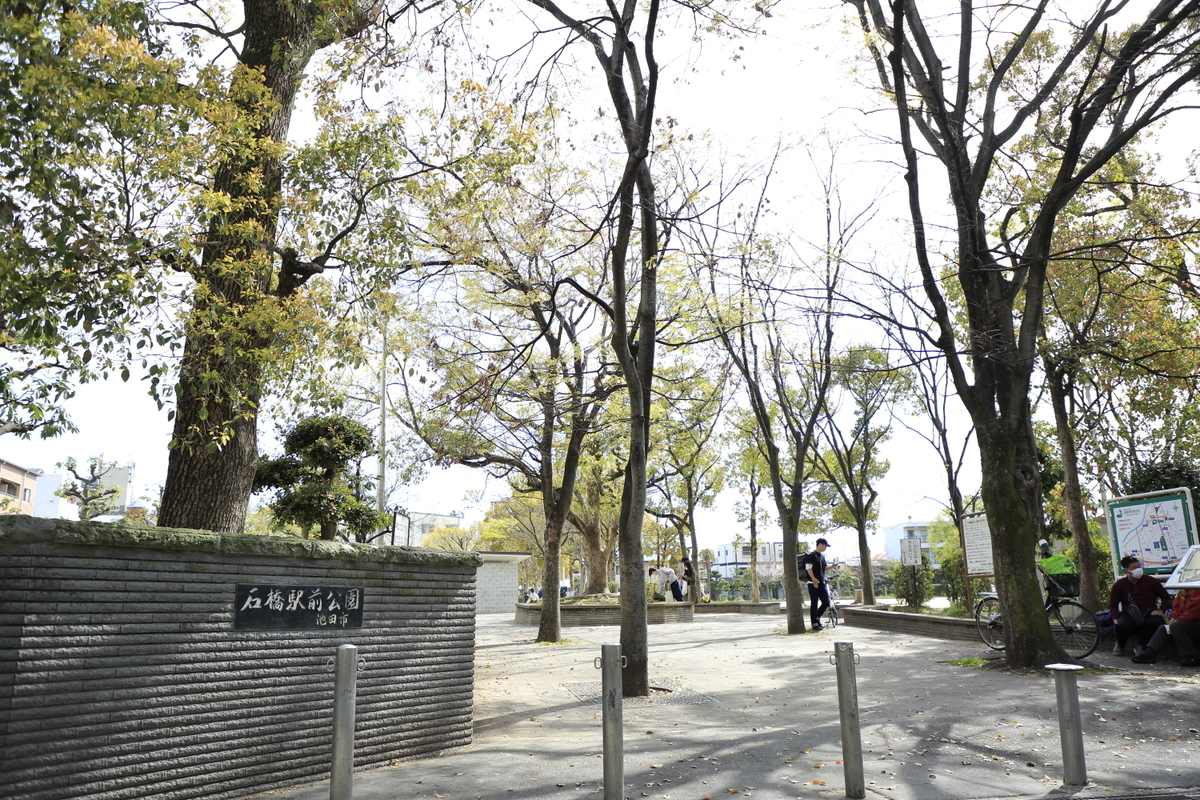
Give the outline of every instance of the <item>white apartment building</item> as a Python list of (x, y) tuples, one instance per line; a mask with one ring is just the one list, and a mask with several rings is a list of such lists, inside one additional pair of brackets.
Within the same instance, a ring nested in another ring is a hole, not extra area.
[(56, 495), (57, 490), (62, 486), (66, 478), (64, 474), (44, 474), (39, 477), (34, 508), (33, 516), (52, 519), (79, 520), (79, 509), (78, 502), (75, 497), (63, 498)]
[(900, 539), (915, 538), (920, 540), (922, 553), (928, 557), (931, 566), (937, 567), (935, 555), (928, 540), (929, 533), (928, 522), (910, 522), (884, 527), (886, 557), (890, 560), (900, 560), (901, 556), (900, 547)]

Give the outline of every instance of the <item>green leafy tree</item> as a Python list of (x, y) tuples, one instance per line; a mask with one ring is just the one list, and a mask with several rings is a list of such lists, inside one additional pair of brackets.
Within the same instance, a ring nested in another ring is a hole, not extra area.
[[(745, 409), (736, 409), (731, 415), (731, 433), (729, 440), (733, 448), (726, 458), (726, 466), (729, 482), (742, 491), (742, 498), (735, 505), (738, 521), (747, 523), (749, 528), (751, 552), (751, 572), (758, 574), (757, 554), (759, 525), (769, 524), (769, 515), (766, 508), (760, 508), (761, 495), (770, 487), (771, 481), (767, 463), (758, 444), (757, 429), (753, 418)], [(756, 601), (760, 600), (756, 581), (751, 600)]]
[[(589, 266), (586, 257), (561, 228), (574, 222), (573, 211), (558, 204), (557, 170), (549, 168), (531, 175), (529, 184), (491, 187), (490, 202), (446, 218), (455, 231), (471, 222), (489, 233), (483, 241), (464, 235), (460, 241), (471, 250), (472, 267), (461, 267), (456, 277), (457, 302), (447, 302), (443, 286), (432, 287), (428, 303), (423, 295), (411, 296), (412, 312), (428, 321), (397, 346), (397, 354), (406, 359), (396, 371), (403, 396), (399, 406), (401, 421), (426, 443), (438, 460), (486, 470), (540, 496), (544, 505), (544, 575), (538, 641), (552, 642), (561, 639), (558, 593), (563, 535), (574, 499), (585, 444), (608, 397), (616, 390), (607, 348), (608, 324), (585, 294), (570, 286), (569, 277), (583, 278)], [(540, 180), (544, 192), (529, 191)]]
[(1194, 498), (1200, 496), (1200, 470), (1193, 461), (1164, 461), (1140, 464), (1134, 467), (1124, 488), (1125, 494), (1137, 494), (1181, 487), (1190, 489)]
[(485, 541), (480, 524), (473, 524), (467, 527), (455, 526), (444, 526), (436, 528), (425, 536), (422, 546), (429, 548), (468, 551), (477, 551), (485, 548)]
[[(699, 231), (696, 258), (709, 304), (704, 313), (739, 375), (755, 425), (758, 449), (764, 459), (783, 540), (783, 581), (789, 634), (805, 632), (804, 592), (794, 566), (798, 551), (798, 531), (810, 510), (806, 501), (817, 480), (809, 454), (818, 440), (818, 428), (832, 379), (833, 323), (843, 255), (861, 226), (861, 220), (835, 224), (841, 208), (837, 190), (828, 174), (819, 176), (825, 200), (826, 242), (811, 264), (798, 254), (786, 254), (786, 242), (779, 241), (766, 230), (770, 168), (758, 184), (758, 194), (748, 212), (743, 206), (719, 216), (712, 227)], [(800, 302), (794, 293), (773, 291), (773, 287), (802, 281), (808, 286)], [(788, 263), (793, 255), (800, 264)]]
[(42, 0), (6, 4), (0, 16), (0, 219), (0, 434), (54, 436), (74, 428), (63, 407), (79, 384), (117, 374), (128, 381), (130, 362), (170, 345), (171, 329), (160, 325), (159, 304), (170, 293), (164, 276), (177, 242), (192, 218), (180, 204), (179, 184), (205, 179), (202, 137), (204, 98), (214, 87), (209, 72), (193, 73), (191, 86), (179, 82), (185, 60), (175, 53), (151, 3), (84, 0), (66, 6)]
[(273, 489), (276, 496), (270, 506), (275, 519), (284, 524), (295, 524), (305, 531), (316, 528), (322, 540), (335, 541), (341, 527), (361, 542), (371, 533), (386, 524), (368, 498), (362, 496), (363, 483), (350, 469), (371, 452), (373, 441), (371, 431), (358, 422), (342, 415), (302, 419), (284, 438), (285, 456), (276, 459), (260, 458), (255, 477), (255, 490)]
[[(879, 457), (881, 446), (890, 438), (893, 407), (905, 389), (905, 375), (891, 366), (885, 353), (873, 348), (853, 348), (847, 353), (834, 360), (832, 393), (824, 408), (820, 430), (823, 447), (812, 455), (818, 473), (827, 481), (840, 505), (838, 510), (857, 531), (860, 561), (863, 566), (864, 603), (874, 604), (872, 565), (868, 535), (878, 515), (876, 483), (885, 476), (889, 465)], [(844, 402), (852, 416), (849, 420), (840, 418), (839, 402)]]
[[(1173, 98), (1191, 89), (1200, 73), (1200, 27), (1194, 25), (1197, 0), (1169, 0), (1147, 8), (1144, 17), (1122, 18), (1127, 4), (1102, 0), (1082, 10), (1072, 7), (1072, 19), (1049, 19), (1045, 0), (1025, 6), (993, 6), (986, 10), (965, 4), (949, 15), (923, 15), (911, 4), (886, 7), (882, 0), (849, 0), (864, 33), (864, 45), (882, 92), (896, 111), (920, 284), (937, 330), (929, 342), (947, 356), (957, 393), (974, 423), (981, 456), (983, 500), (992, 534), (998, 592), (1006, 620), (1006, 662), (1013, 667), (1038, 666), (1065, 658), (1044, 614), (1032, 557), (1042, 521), (1030, 394), (1045, 309), (1048, 265), (1056, 256), (1055, 237), (1060, 216), (1074, 198), (1125, 148), (1180, 106)], [(945, 252), (953, 252), (950, 281), (962, 295), (968, 334), (961, 337), (943, 286)], [(927, 221), (930, 205), (947, 200), (953, 241), (939, 242)], [(946, 192), (922, 192), (929, 170), (945, 183)], [(1025, 181), (1035, 182), (1037, 191), (1022, 191)]]
[(934, 574), (926, 554), (922, 554), (922, 563), (918, 566), (906, 566), (898, 562), (892, 563), (889, 574), (896, 597), (904, 602), (909, 608), (920, 608), (933, 597), (934, 583)]
[(66, 499), (73, 499), (78, 506), (80, 520), (87, 522), (97, 517), (114, 513), (118, 508), (117, 499), (122, 492), (119, 486), (104, 483), (104, 478), (119, 467), (115, 461), (105, 461), (102, 455), (88, 457), (86, 470), (81, 470), (77, 460), (71, 457), (57, 464), (58, 468), (65, 469), (71, 476), (71, 480), (65, 481), (55, 492), (56, 496)]
[[(655, 403), (655, 426), (659, 433), (650, 463), (648, 513), (672, 526), (677, 535), (676, 553), (689, 556), (694, 565), (698, 558), (696, 515), (698, 509), (711, 507), (723, 487), (724, 480), (718, 431), (729, 395), (723, 387), (730, 376), (727, 364), (724, 368), (705, 363), (695, 364), (680, 362), (659, 369), (665, 396)], [(692, 602), (697, 601), (699, 586), (685, 583), (685, 590)], [(676, 567), (677, 558), (670, 561)]]

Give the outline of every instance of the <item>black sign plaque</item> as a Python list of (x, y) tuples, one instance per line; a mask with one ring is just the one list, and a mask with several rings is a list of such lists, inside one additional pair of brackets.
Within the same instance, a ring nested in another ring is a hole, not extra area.
[(363, 615), (363, 589), (358, 587), (301, 586), (258, 584), (237, 584), (234, 607), (234, 630), (277, 630), (361, 628)]

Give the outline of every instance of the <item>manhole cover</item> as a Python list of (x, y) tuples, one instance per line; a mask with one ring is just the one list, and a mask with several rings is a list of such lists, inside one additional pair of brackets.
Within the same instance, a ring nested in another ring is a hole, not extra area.
[[(643, 697), (622, 697), (623, 708), (634, 708), (646, 706), (671, 705), (687, 705), (709, 703), (716, 703), (716, 700), (670, 681), (653, 681), (650, 685), (651, 695)], [(564, 683), (563, 686), (582, 702), (597, 705), (602, 705), (603, 693), (602, 683)]]

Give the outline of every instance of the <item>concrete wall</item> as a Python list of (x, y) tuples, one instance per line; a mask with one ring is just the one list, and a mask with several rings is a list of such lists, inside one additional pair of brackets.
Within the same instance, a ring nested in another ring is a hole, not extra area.
[(510, 611), (518, 598), (518, 561), (497, 561), (489, 559), (487, 553), (482, 553), (484, 562), (478, 572), (477, 585), (477, 613), (497, 613)]
[[(355, 768), (365, 768), (467, 744), (471, 740), (476, 554), (336, 544), (275, 537), (240, 536), (10, 517), (0, 518), (0, 797), (28, 800), (147, 798), (230, 798), (329, 777), (333, 673), (327, 669), (339, 644), (356, 644), (366, 667), (358, 676)], [(361, 629), (233, 630), (235, 585), (253, 584), (363, 587)]]

